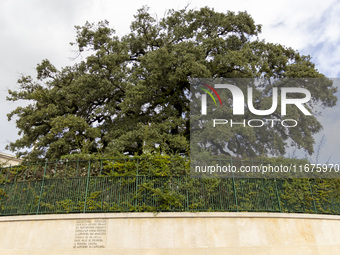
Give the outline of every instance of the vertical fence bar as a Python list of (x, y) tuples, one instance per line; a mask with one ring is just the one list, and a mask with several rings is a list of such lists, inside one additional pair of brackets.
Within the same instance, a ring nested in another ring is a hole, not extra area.
[[(138, 179), (139, 171), (139, 166), (138, 168), (139, 164), (139, 159), (137, 159), (137, 166), (136, 173), (137, 171), (136, 178), (136, 193), (135, 204), (135, 208), (137, 211), (138, 199), (138, 183), (139, 177)], [(126, 170), (126, 159), (125, 161), (125, 172)]]
[(274, 179), (276, 192), (277, 198), (278, 199), (279, 211), (282, 212), (281, 204), (280, 199), (280, 197), (278, 191), (277, 183), (276, 179)]
[(89, 160), (88, 168), (87, 179), (86, 190), (85, 195), (85, 199), (83, 213), (87, 212), (86, 211), (87, 196), (88, 192), (89, 182), (90, 176), (91, 160)]
[[(222, 194), (221, 190), (220, 186), (221, 188), (221, 182), (223, 181), (221, 181), (218, 187), (219, 187), (219, 193), (218, 191), (219, 195), (219, 202), (220, 208), (218, 209), (223, 210), (223, 205)], [(222, 161), (220, 158), (219, 163), (221, 167), (223, 167), (222, 165)], [(227, 180), (223, 178), (223, 179), (220, 180)], [(224, 193), (223, 196), (225, 195)]]
[(188, 174), (186, 170), (185, 172), (186, 176), (185, 174), (186, 184), (186, 199), (187, 197), (186, 201), (187, 200), (186, 204), (187, 208), (187, 211), (189, 211), (189, 198), (188, 191), (189, 193), (188, 180)]
[[(233, 188), (235, 201), (237, 212), (239, 212), (238, 205), (237, 195), (236, 191), (235, 182), (234, 173), (232, 173), (232, 178)], [(230, 155), (230, 158), (231, 168), (233, 165), (232, 157)]]
[(40, 206), (41, 198), (44, 184), (46, 171), (48, 162), (47, 160), (45, 163), (43, 178), (43, 179), (41, 183), (41, 187), (39, 197), (38, 205), (36, 214), (39, 214)]

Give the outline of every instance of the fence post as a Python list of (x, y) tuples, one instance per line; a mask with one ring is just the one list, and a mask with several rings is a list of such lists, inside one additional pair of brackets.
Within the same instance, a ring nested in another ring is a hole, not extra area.
[(188, 174), (186, 170), (185, 171), (186, 186), (186, 195), (187, 199), (185, 200), (187, 200), (186, 204), (187, 208), (187, 211), (189, 211), (189, 198), (188, 191), (189, 193), (188, 189), (189, 191), (188, 180)]
[(91, 165), (91, 160), (89, 160), (88, 168), (87, 179), (86, 191), (85, 195), (85, 199), (83, 213), (87, 212), (86, 211), (87, 195), (88, 194), (89, 180), (90, 176), (89, 178)]
[[(237, 195), (236, 190), (235, 184), (234, 173), (232, 173), (232, 177), (233, 189), (234, 193), (235, 201), (237, 212), (239, 212), (238, 205)], [(231, 167), (233, 166), (232, 158), (230, 155), (230, 159)]]
[[(139, 160), (137, 157), (137, 166), (136, 173), (137, 171), (136, 178), (136, 193), (135, 204), (135, 208), (137, 212), (138, 198), (138, 181), (139, 177), (138, 179), (139, 171)], [(125, 160), (125, 172), (126, 170), (126, 158)]]
[(278, 199), (279, 211), (282, 212), (282, 209), (279, 195), (278, 190), (277, 183), (276, 179), (274, 179), (276, 192), (277, 198)]
[(40, 206), (41, 198), (44, 184), (45, 176), (47, 167), (48, 161), (46, 161), (45, 164), (43, 176), (43, 179), (41, 183), (41, 187), (39, 197), (38, 205), (36, 214), (39, 214)]
[[(222, 195), (229, 195), (227, 194), (222, 194), (221, 190), (220, 186), (221, 188), (221, 181), (219, 184), (219, 201), (220, 207), (219, 209), (221, 210), (226, 209), (228, 208), (224, 208), (224, 204), (222, 200)], [(221, 178), (221, 180), (225, 180), (226, 185), (228, 182), (227, 183), (227, 178)], [(220, 158), (219, 163), (222, 168), (222, 161)]]

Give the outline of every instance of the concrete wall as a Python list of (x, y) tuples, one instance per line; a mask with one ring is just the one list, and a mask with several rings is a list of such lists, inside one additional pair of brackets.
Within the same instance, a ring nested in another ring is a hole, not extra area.
[(156, 215), (149, 213), (79, 214), (24, 216), (0, 217), (0, 254), (13, 255), (40, 254), (59, 255), (66, 254), (125, 255), (154, 255), (158, 254), (165, 255), (204, 255), (216, 254), (215, 255), (273, 254), (277, 255), (340, 254), (340, 216), (297, 214), (253, 213), (160, 213)]

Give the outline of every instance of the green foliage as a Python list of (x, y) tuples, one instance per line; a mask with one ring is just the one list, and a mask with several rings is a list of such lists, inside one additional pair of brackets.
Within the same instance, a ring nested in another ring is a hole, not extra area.
[(7, 197), (6, 193), (4, 189), (0, 188), (0, 209), (2, 212), (5, 208), (4, 204), (5, 205), (4, 201)]
[[(17, 108), (8, 115), (9, 120), (15, 119), (21, 138), (9, 144), (7, 148), (20, 154), (32, 161), (38, 158), (57, 159), (64, 155), (77, 154), (87, 155), (95, 153), (140, 155), (147, 153), (175, 153), (188, 154), (190, 133), (188, 90), (190, 77), (214, 78), (219, 77), (257, 77), (292, 78), (301, 77), (320, 78), (324, 77), (316, 69), (309, 56), (304, 56), (290, 48), (257, 40), (262, 27), (257, 25), (247, 12), (235, 12), (219, 13), (207, 7), (197, 10), (170, 10), (166, 16), (158, 21), (149, 12), (148, 7), (138, 10), (131, 25), (131, 33), (119, 38), (106, 21), (77, 27), (77, 36), (74, 44), (80, 52), (88, 52), (85, 60), (59, 70), (47, 60), (43, 60), (37, 67), (37, 77), (24, 76), (19, 79), (20, 91), (9, 91), (8, 101), (25, 100), (29, 102), (28, 106)], [(303, 129), (295, 129), (288, 135), (282, 130), (274, 134), (258, 129), (252, 133), (245, 129), (239, 134), (240, 139), (232, 139), (230, 143), (232, 150), (239, 155), (250, 156), (266, 154), (261, 146), (256, 146), (251, 151), (246, 139), (257, 137), (276, 156), (284, 153), (283, 147), (289, 136), (295, 144), (311, 153), (314, 141), (312, 135), (320, 130), (321, 126), (316, 120), (303, 119)], [(333, 106), (337, 100), (334, 94), (336, 90), (329, 81), (312, 87), (313, 101), (327, 107)]]

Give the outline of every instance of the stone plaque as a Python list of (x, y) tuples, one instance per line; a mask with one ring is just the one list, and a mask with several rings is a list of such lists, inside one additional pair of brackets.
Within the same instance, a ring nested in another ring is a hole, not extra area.
[(95, 219), (93, 220), (77, 220), (76, 224), (74, 244), (73, 248), (106, 248), (107, 232), (107, 220), (105, 219)]

